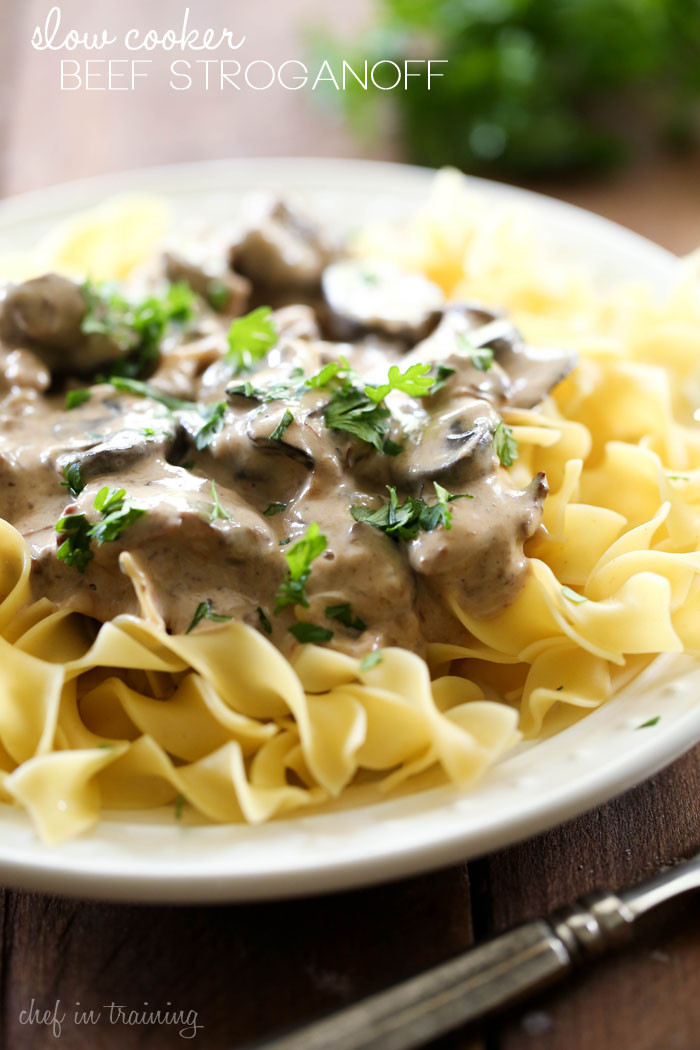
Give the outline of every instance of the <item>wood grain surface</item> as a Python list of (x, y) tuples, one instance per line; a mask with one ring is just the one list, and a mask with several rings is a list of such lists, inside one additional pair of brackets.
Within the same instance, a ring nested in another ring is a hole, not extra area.
[[(372, 889), (308, 900), (226, 907), (141, 907), (83, 902), (8, 891), (2, 892), (0, 971), (0, 1040), (6, 1050), (151, 1048), (161, 1050), (189, 1044), (175, 1025), (111, 1023), (106, 1003), (138, 1011), (156, 1008), (195, 1013), (200, 1028), (192, 1044), (214, 1050), (233, 1048), (371, 992), (467, 947), (472, 941), (551, 910), (594, 888), (619, 888), (700, 849), (700, 749), (695, 749), (668, 769), (617, 800), (544, 835), (469, 865)], [(80, 176), (149, 164), (229, 155), (298, 154), (396, 158), (398, 150), (389, 133), (371, 148), (353, 139), (335, 116), (288, 92), (235, 99), (220, 93), (193, 92), (185, 98), (155, 84), (141, 97), (57, 91), (55, 57), (31, 51), (28, 39), (50, 6), (35, 0), (1, 0), (0, 11), (0, 192), (8, 194)], [(688, 901), (657, 918), (634, 946), (522, 1008), (440, 1041), (432, 1050), (695, 1050), (700, 1046), (700, 903)], [(682, 253), (700, 244), (700, 158), (653, 158), (607, 182), (549, 185), (543, 189), (609, 216)], [(325, 17), (342, 33), (361, 27), (371, 2), (332, 6), (325, 0), (261, 0), (243, 5), (200, 0), (192, 6), (198, 25), (239, 23), (263, 56), (272, 60), (301, 55), (300, 25)], [(83, 27), (167, 24), (177, 6), (164, 0), (97, 0), (89, 5), (72, 0), (61, 5), (66, 24)], [(32, 1004), (50, 1014), (65, 1015), (58, 1038), (49, 1024), (23, 1023)], [(74, 1010), (100, 1011), (97, 1024), (75, 1023)]]

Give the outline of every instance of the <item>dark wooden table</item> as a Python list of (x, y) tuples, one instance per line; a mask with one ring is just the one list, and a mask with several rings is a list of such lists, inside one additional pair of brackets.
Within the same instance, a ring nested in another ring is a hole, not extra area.
[[(273, 1030), (350, 1001), (467, 947), (474, 940), (550, 910), (594, 888), (619, 888), (700, 849), (700, 749), (695, 749), (668, 769), (617, 800), (546, 834), (472, 864), (377, 888), (310, 900), (227, 907), (143, 907), (85, 902), (7, 891), (2, 894), (1, 1001), (2, 1046), (10, 1050), (152, 1048), (157, 1050), (184, 1045), (177, 1026), (111, 1024), (105, 1004), (123, 1005), (128, 1011), (171, 1006), (175, 1011), (196, 1011), (197, 1045), (213, 1050), (238, 1047)], [(78, 176), (148, 164), (229, 155), (283, 154), (396, 156), (396, 147), (386, 139), (372, 149), (354, 142), (335, 118), (311, 108), (300, 95), (280, 92), (241, 99), (199, 91), (180, 96), (154, 82), (140, 96), (57, 92), (55, 57), (30, 50), (31, 31), (50, 6), (35, 0), (0, 0), (0, 192), (11, 193)], [(438, 1050), (696, 1050), (700, 1045), (700, 922), (697, 902), (687, 901), (649, 927), (636, 946), (517, 1011), (441, 1041)], [(612, 181), (549, 186), (548, 191), (613, 217), (681, 253), (700, 244), (700, 160), (652, 160)], [(298, 18), (330, 14), (325, 0), (264, 0), (238, 5), (197, 0), (196, 25), (239, 24), (270, 60), (299, 55)], [(88, 6), (74, 0), (62, 4), (65, 23), (79, 28), (165, 25), (175, 6), (162, 0), (100, 0)], [(67, 1015), (58, 1041), (49, 1026), (25, 1023), (31, 1004), (52, 1011)], [(362, 21), (367, 3), (332, 11), (335, 25), (351, 27)], [(77, 1001), (81, 1010), (102, 1010), (97, 1026), (72, 1021)]]

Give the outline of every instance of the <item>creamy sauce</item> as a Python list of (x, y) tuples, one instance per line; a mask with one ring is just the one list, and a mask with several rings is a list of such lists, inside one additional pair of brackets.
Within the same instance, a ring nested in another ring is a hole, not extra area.
[[(446, 605), (449, 593), (471, 612), (489, 617), (514, 600), (528, 572), (522, 546), (539, 526), (547, 481), (539, 475), (523, 490), (514, 488), (494, 449), (493, 436), (503, 405), (534, 406), (573, 365), (566, 353), (530, 350), (508, 323), (475, 304), (445, 306), (438, 290), (423, 278), (387, 272), (385, 264), (366, 276), (366, 264), (336, 262), (318, 229), (279, 203), (243, 232), (224, 259), (204, 262), (167, 254), (163, 270), (170, 279), (185, 280), (202, 298), (196, 323), (165, 337), (149, 385), (204, 407), (226, 402), (222, 428), (207, 447), (197, 450), (194, 437), (204, 420), (196, 408), (169, 411), (157, 402), (93, 381), (124, 353), (108, 336), (83, 333), (84, 300), (81, 287), (54, 274), (6, 291), (0, 314), (3, 376), (0, 413), (0, 514), (26, 536), (33, 558), (32, 592), (101, 621), (138, 611), (176, 633), (186, 630), (199, 603), (259, 628), (269, 620), (273, 641), (285, 651), (296, 644), (288, 629), (298, 618), (291, 606), (274, 615), (275, 599), (288, 569), (285, 554), (314, 521), (328, 540), (325, 552), (312, 563), (303, 618), (333, 631), (333, 646), (355, 654), (394, 644), (421, 651), (428, 640), (463, 641), (465, 632)], [(343, 354), (363, 383), (382, 383), (392, 363), (403, 369), (414, 363), (448, 366), (449, 376), (439, 393), (417, 399), (396, 391), (388, 395), (391, 439), (405, 447), (399, 455), (385, 455), (344, 431), (328, 428), (323, 417), (333, 388), (307, 389), (303, 380)], [(125, 489), (130, 502), (147, 511), (115, 540), (97, 546), (83, 573), (57, 558), (56, 521), (75, 512), (96, 522), (95, 495), (105, 486)], [(352, 505), (376, 509), (388, 500), (387, 484), (396, 487), (400, 501), (410, 496), (436, 503), (435, 482), (462, 498), (449, 504), (453, 522), (399, 542), (349, 512)], [(255, 372), (235, 378), (224, 360), (231, 317), (250, 307), (250, 298), (274, 304), (298, 301), (275, 312), (278, 340)], [(290, 396), (262, 403), (226, 389), (247, 380), (260, 390), (288, 381)], [(367, 627), (362, 632), (325, 617), (326, 607), (346, 603)], [(65, 466), (78, 461), (86, 487), (73, 499), (61, 485)], [(491, 347), (493, 363), (481, 370), (456, 336), (461, 333), (472, 347)], [(90, 399), (67, 412), (65, 390), (89, 385)], [(218, 313), (204, 302), (214, 281), (219, 293)], [(289, 411), (294, 417), (278, 441), (270, 437)], [(271, 504), (285, 504), (279, 513), (265, 515)], [(212, 482), (222, 511), (214, 513)]]

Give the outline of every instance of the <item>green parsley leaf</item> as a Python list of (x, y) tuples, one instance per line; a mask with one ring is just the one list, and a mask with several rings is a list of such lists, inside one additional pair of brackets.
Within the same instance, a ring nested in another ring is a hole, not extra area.
[(230, 622), (234, 617), (218, 614), (212, 611), (210, 600), (205, 600), (198, 605), (192, 620), (184, 634), (190, 634), (198, 624), (204, 619), (215, 622)]
[(366, 625), (359, 617), (353, 616), (350, 603), (337, 604), (339, 605), (327, 606), (325, 609), (325, 617), (336, 620), (348, 628), (361, 632), (366, 631)]
[(272, 624), (262, 608), (258, 606), (257, 611), (260, 625), (265, 634), (272, 636)]
[(185, 801), (185, 796), (179, 793), (176, 798), (174, 802), (174, 815), (175, 819), (179, 821), (182, 819)]
[(306, 644), (314, 643), (316, 644), (330, 641), (333, 636), (333, 632), (323, 627), (319, 626), (303, 621), (299, 621), (288, 628), (289, 632), (292, 633), (298, 642)]
[(321, 533), (316, 522), (310, 524), (304, 536), (284, 553), (288, 568), (288, 573), (278, 592), (274, 610), (275, 616), (287, 606), (298, 604), (308, 608), (309, 604), (305, 589), (311, 572), (312, 562), (325, 551), (327, 544), (326, 536)]
[(327, 386), (332, 380), (343, 378), (348, 379), (353, 375), (353, 371), (346, 357), (341, 354), (337, 361), (333, 361), (325, 365), (318, 373), (306, 380), (305, 385), (313, 389), (317, 389)]
[(210, 445), (216, 435), (223, 429), (226, 407), (226, 402), (219, 402), (215, 404), (199, 410), (205, 421), (194, 437), (195, 447), (200, 451), (204, 449)]
[(328, 428), (344, 431), (371, 445), (379, 452), (383, 451), (384, 442), (389, 431), (388, 421), (390, 414), (387, 408), (370, 400), (363, 392), (351, 385), (335, 392), (325, 408), (324, 419)]
[(464, 333), (457, 333), (457, 339), (458, 345), (460, 350), (467, 353), (471, 359), (472, 363), (477, 370), (484, 372), (490, 370), (493, 364), (494, 357), (494, 353), (492, 349), (488, 347), (478, 347), (471, 343)]
[(660, 721), (660, 716), (655, 716), (641, 724), (635, 728), (639, 729), (656, 726)]
[(399, 504), (396, 488), (387, 485), (391, 500), (376, 510), (356, 505), (351, 506), (350, 510), (354, 520), (369, 524), (395, 539), (411, 540), (416, 538), (420, 531), (432, 531), (440, 525), (449, 530), (451, 526), (452, 516), (448, 508), (448, 503), (460, 498), (474, 498), (467, 494), (452, 495), (439, 485), (434, 485), (438, 501), (435, 505), (429, 505), (422, 500), (411, 496), (407, 497), (403, 504)]
[(226, 387), (226, 392), (228, 396), (239, 396), (250, 400), (263, 401), (267, 393), (260, 388), (254, 386), (249, 380), (244, 383)]
[(518, 444), (512, 433), (512, 429), (501, 420), (498, 424), (494, 432), (493, 439), (493, 447), (503, 466), (510, 467), (518, 457)]
[(219, 500), (214, 480), (211, 483), (211, 493), (213, 504), (209, 519), (212, 523), (218, 519), (231, 520), (231, 515), (224, 509)]
[(274, 502), (269, 504), (267, 508), (263, 512), (263, 516), (272, 517), (285, 511), (288, 503), (278, 502)]
[(76, 568), (80, 573), (84, 573), (88, 563), (94, 556), (90, 546), (91, 538), (90, 525), (84, 514), (72, 514), (60, 518), (55, 527), (55, 531), (65, 538), (58, 548), (56, 557), (68, 565)]
[(263, 359), (276, 344), (278, 336), (276, 325), (271, 316), (273, 310), (268, 306), (261, 306), (248, 314), (233, 321), (228, 334), (228, 350), (223, 360), (232, 367), (234, 374), (251, 369), (255, 363)]
[(585, 597), (567, 586), (562, 586), (561, 591), (562, 595), (569, 600), (575, 603), (582, 603), (589, 600)]
[(76, 389), (68, 391), (65, 398), (65, 410), (73, 410), (92, 398), (92, 392), (88, 389), (84, 388), (82, 389)]
[(444, 388), (450, 378), (454, 375), (456, 370), (450, 366), (442, 364), (438, 364), (436, 368), (435, 379), (434, 383), (427, 393), (429, 396), (433, 396), (440, 390)]
[(294, 417), (291, 411), (286, 409), (280, 421), (270, 435), (270, 440), (279, 441), (281, 442), (287, 429), (294, 420)]
[(364, 655), (360, 662), (360, 668), (362, 671), (366, 671), (370, 670), (382, 662), (383, 658), (381, 651), (376, 650)]
[(160, 343), (170, 324), (185, 325), (195, 314), (196, 296), (187, 284), (180, 282), (170, 284), (162, 296), (150, 296), (139, 302), (133, 302), (124, 297), (113, 283), (95, 283), (89, 280), (81, 286), (87, 308), (81, 324), (83, 334), (99, 334), (109, 337), (124, 352), (124, 359), (114, 367), (117, 374), (134, 377), (141, 375), (157, 362)]
[(77, 497), (83, 490), (85, 486), (81, 473), (81, 465), (80, 461), (73, 461), (65, 465), (63, 472), (64, 480), (60, 484), (68, 490), (72, 496)]
[(380, 402), (393, 390), (401, 391), (413, 397), (424, 397), (435, 383), (435, 378), (427, 374), (430, 370), (430, 366), (418, 363), (409, 367), (405, 372), (401, 373), (397, 365), (392, 365), (389, 370), (387, 382), (377, 387), (365, 386), (364, 392), (376, 405)]
[(387, 438), (384, 443), (382, 449), (383, 454), (392, 456), (396, 456), (400, 454), (404, 451), (404, 446), (398, 444), (394, 442), (389, 438)]
[(195, 403), (171, 396), (161, 391), (149, 384), (133, 378), (116, 375), (111, 375), (108, 381), (116, 390), (136, 396), (150, 399), (165, 406), (170, 412), (195, 409)]
[(96, 539), (99, 546), (107, 542), (117, 541), (126, 530), (147, 513), (145, 509), (136, 507), (126, 502), (107, 514), (102, 521), (92, 525), (90, 529), (90, 536)]
[(209, 283), (207, 290), (207, 299), (212, 308), (218, 312), (223, 311), (229, 302), (230, 295), (230, 291), (224, 283), (216, 279), (212, 279)]

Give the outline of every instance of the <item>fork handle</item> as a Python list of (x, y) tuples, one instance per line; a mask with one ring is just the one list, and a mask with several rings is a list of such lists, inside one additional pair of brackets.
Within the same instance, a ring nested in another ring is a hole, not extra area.
[(518, 927), (417, 976), (294, 1031), (260, 1045), (260, 1050), (412, 1050), (482, 1015), (550, 985), (568, 974), (575, 964), (589, 956), (600, 954), (629, 937), (634, 916), (619, 898), (611, 894), (591, 898), (547, 921), (537, 920)]

